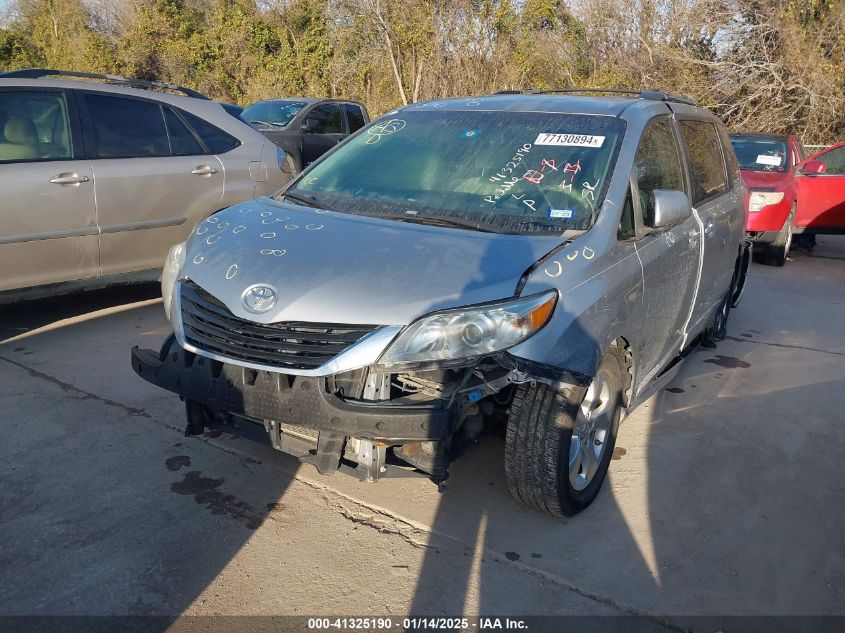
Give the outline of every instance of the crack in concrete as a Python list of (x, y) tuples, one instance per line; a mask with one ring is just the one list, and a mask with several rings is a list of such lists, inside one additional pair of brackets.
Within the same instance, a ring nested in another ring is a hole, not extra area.
[(4, 361), (25, 371), (31, 376), (45, 381), (57, 386), (66, 394), (73, 393), (78, 394), (78, 399), (93, 399), (109, 406), (116, 407), (133, 416), (140, 416), (151, 420), (153, 419), (145, 410), (134, 407), (106, 398), (85, 390), (21, 363), (0, 355), (0, 360)]
[[(335, 510), (354, 523), (366, 525), (381, 532), (397, 535), (413, 546), (419, 548), (433, 548), (430, 542), (430, 537), (437, 537), (445, 540), (472, 555), (474, 549), (459, 538), (399, 515), (386, 508), (375, 506), (349, 496), (325, 485), (294, 475), (296, 480), (318, 491), (329, 509)], [(540, 579), (589, 600), (612, 608), (628, 615), (646, 618), (668, 630), (680, 633), (687, 630), (670, 621), (621, 603), (611, 598), (582, 589), (559, 575), (520, 561), (488, 547), (482, 547), (484, 558), (508, 565), (524, 573)], [(428, 535), (429, 539), (425, 541), (419, 539), (419, 535)]]
[(737, 338), (739, 337), (726, 336), (724, 339), (742, 343), (750, 343), (775, 347), (817, 352), (837, 356), (845, 356), (845, 352), (834, 351), (802, 346), (762, 341), (746, 338)]

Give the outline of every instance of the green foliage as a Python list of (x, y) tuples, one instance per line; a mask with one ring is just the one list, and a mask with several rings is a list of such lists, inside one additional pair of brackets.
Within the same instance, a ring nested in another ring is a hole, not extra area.
[[(576, 0), (261, 0), (125, 0), (12, 0), (10, 18), (0, 29), (0, 69), (41, 66), (128, 75), (183, 84), (218, 99), (246, 103), (263, 98), (301, 95), (351, 98), (363, 101), (375, 116), (405, 102), (455, 95), (482, 94), (505, 88), (546, 88), (580, 86), (663, 89), (690, 95), (723, 115), (729, 124), (747, 129), (798, 130), (808, 142), (826, 142), (845, 134), (845, 0)], [(116, 10), (105, 17), (89, 6)]]

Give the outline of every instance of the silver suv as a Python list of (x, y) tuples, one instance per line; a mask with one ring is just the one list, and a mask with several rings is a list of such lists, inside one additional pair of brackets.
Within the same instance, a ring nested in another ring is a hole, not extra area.
[(165, 306), (175, 333), (159, 352), (133, 349), (132, 366), (141, 377), (186, 398), (189, 435), (210, 426), (265, 429), (274, 447), (297, 454), (324, 474), (354, 467), (360, 477), (375, 481), (398, 465), (444, 480), (450, 461), (491, 426), (506, 424), (505, 469), (510, 490), (524, 503), (554, 515), (575, 515), (595, 498), (607, 473), (620, 419), (671, 379), (680, 359), (700, 341), (710, 344), (724, 336), (728, 314), (741, 295), (751, 255), (745, 238), (744, 186), (724, 126), (712, 113), (681, 98), (655, 92), (596, 97), (531, 92), (419, 103), (388, 114), (321, 158), (280, 194), (232, 207), (200, 222), (186, 243), (173, 247), (162, 280)]
[[(176, 86), (110, 76), (35, 69), (0, 74), (0, 242), (0, 292), (39, 286), (38, 293), (58, 290), (44, 285), (80, 280), (91, 286), (136, 272), (135, 278), (156, 277), (169, 247), (185, 238), (196, 223), (224, 207), (278, 190), (292, 176), (283, 152), (250, 126), (225, 111), (221, 105), (193, 91)], [(49, 78), (64, 75), (98, 81), (75, 81)], [(5, 292), (0, 301), (29, 295)]]

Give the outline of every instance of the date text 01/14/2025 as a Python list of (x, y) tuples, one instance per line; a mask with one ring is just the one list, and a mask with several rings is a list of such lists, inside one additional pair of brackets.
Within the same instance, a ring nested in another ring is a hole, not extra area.
[(529, 628), (524, 620), (516, 618), (506, 618), (494, 617), (490, 618), (480, 617), (475, 622), (465, 617), (458, 618), (438, 617), (407, 617), (400, 620), (394, 620), (389, 617), (345, 617), (325, 618), (309, 618), (307, 622), (307, 630), (390, 630), (395, 628), (409, 630), (467, 630), (471, 629), (484, 630), (523, 630)]

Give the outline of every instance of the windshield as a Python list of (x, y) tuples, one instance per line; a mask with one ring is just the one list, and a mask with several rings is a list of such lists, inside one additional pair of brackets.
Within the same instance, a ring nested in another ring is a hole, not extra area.
[(624, 123), (615, 117), (583, 115), (489, 111), (405, 111), (383, 118), (354, 137), (305, 174), (288, 192), (294, 196), (311, 199), (316, 205), (350, 213), (378, 216), (417, 222), (464, 225), (481, 230), (514, 233), (537, 232), (553, 233), (588, 229), (602, 203), (624, 131)]
[(787, 149), (785, 141), (776, 139), (767, 139), (740, 137), (732, 137), (731, 141), (740, 166), (741, 170), (780, 172), (785, 172), (787, 165)]
[(275, 127), (285, 127), (306, 104), (302, 102), (292, 101), (283, 101), (269, 101), (261, 102), (251, 105), (244, 109), (239, 117), (247, 123), (269, 125)]

